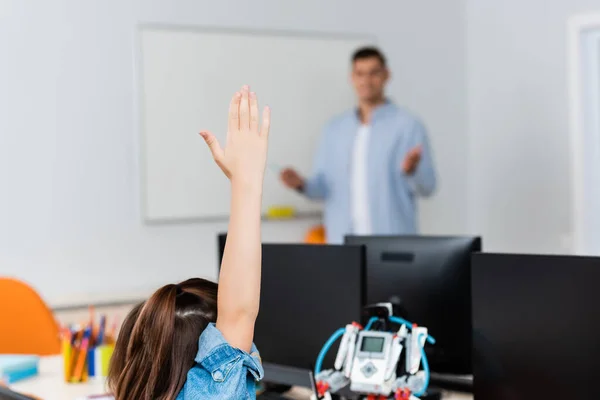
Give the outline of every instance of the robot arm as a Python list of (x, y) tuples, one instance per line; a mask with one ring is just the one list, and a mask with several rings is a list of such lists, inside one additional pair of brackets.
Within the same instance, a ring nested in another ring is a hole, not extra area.
[(361, 327), (355, 323), (346, 325), (345, 332), (342, 338), (338, 352), (336, 356), (334, 367), (337, 371), (343, 370), (345, 375), (349, 378), (349, 373), (354, 355), (356, 338)]
[(344, 375), (346, 378), (350, 378), (355, 354), (357, 338), (359, 330), (359, 327), (354, 324), (350, 334), (350, 339), (344, 367)]
[(330, 370), (326, 370), (319, 373), (316, 377), (317, 382), (315, 383), (313, 391), (314, 393), (312, 400), (316, 400), (326, 398), (332, 393), (336, 393), (346, 387), (351, 381), (345, 377), (343, 373), (339, 371)]
[(392, 379), (393, 374), (396, 372), (397, 366), (402, 352), (403, 346), (402, 344), (407, 336), (408, 331), (405, 325), (402, 325), (398, 332), (394, 337), (392, 342), (391, 355), (388, 361), (385, 373), (385, 380)]
[(425, 344), (426, 339), (428, 336), (427, 328), (423, 327), (414, 326), (406, 341), (407, 346), (406, 363), (406, 370), (408, 374), (412, 375), (416, 374), (419, 370), (421, 362), (422, 350)]
[(347, 324), (344, 330), (334, 365), (334, 370), (317, 371), (315, 390), (315, 394), (311, 397), (315, 400), (325, 398), (330, 398), (330, 393), (335, 393), (345, 387), (350, 383), (349, 379), (355, 354), (356, 342), (358, 333), (362, 328), (358, 323)]
[(335, 370), (340, 370), (343, 368), (346, 357), (346, 354), (349, 346), (350, 336), (350, 332), (353, 325), (350, 324), (346, 326), (344, 335), (342, 337), (334, 365)]
[(311, 395), (310, 400), (332, 400), (331, 394), (329, 393), (329, 389), (327, 384), (321, 381), (317, 382), (312, 371), (308, 374), (310, 379), (313, 393)]

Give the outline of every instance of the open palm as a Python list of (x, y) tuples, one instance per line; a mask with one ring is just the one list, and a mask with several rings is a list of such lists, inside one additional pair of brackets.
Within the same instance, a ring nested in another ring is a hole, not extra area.
[(270, 107), (265, 107), (262, 116), (262, 123), (259, 128), (258, 100), (255, 93), (249, 91), (249, 86), (244, 86), (240, 92), (236, 92), (231, 101), (229, 110), (227, 139), (225, 148), (223, 149), (216, 138), (211, 132), (205, 131), (200, 133), (209, 147), (215, 161), (224, 173), (231, 181), (235, 181), (245, 184), (254, 184), (263, 181), (266, 163), (270, 122)]

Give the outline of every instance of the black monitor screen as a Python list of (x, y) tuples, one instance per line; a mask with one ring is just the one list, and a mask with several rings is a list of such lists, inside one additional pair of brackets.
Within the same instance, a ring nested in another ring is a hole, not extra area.
[(414, 323), (427, 327), (430, 333), (438, 342), (433, 346), (425, 346), (431, 370), (438, 373), (470, 374), (472, 370), (471, 361), (471, 310), (470, 271), (471, 253), (481, 250), (481, 239), (476, 237), (409, 236), (347, 236), (345, 242), (349, 244), (364, 244), (367, 250), (367, 304), (390, 301), (398, 306), (396, 313)]
[(600, 327), (600, 314), (597, 309), (600, 302), (600, 258), (564, 256), (477, 254), (473, 256), (472, 282), (474, 343), (474, 394), (476, 399), (497, 400), (563, 399), (600, 399), (600, 386), (597, 381), (600, 374), (600, 348), (597, 344)]
[(223, 256), (227, 236), (226, 233), (222, 233), (217, 236), (218, 254), (218, 265), (220, 269), (220, 267)]
[[(361, 246), (262, 244), (262, 276), (260, 309), (255, 328), (255, 342), (265, 366), (265, 378), (266, 382), (310, 386), (308, 371), (315, 362), (322, 347), (334, 332), (352, 322), (360, 320), (362, 307), (365, 303), (365, 249)], [(323, 368), (332, 368), (338, 347), (334, 344), (323, 364)]]

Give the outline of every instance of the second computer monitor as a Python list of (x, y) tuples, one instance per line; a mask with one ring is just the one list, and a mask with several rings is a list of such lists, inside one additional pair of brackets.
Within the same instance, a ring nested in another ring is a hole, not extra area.
[(471, 253), (481, 251), (481, 239), (477, 237), (403, 236), (346, 236), (345, 244), (365, 245), (367, 249), (367, 304), (390, 301), (397, 305), (401, 316), (416, 324), (426, 326), (431, 334), (437, 341), (436, 345), (426, 347), (431, 370), (437, 373), (457, 374), (470, 374), (472, 370), (471, 363), (471, 309), (470, 264)]
[[(365, 250), (363, 246), (350, 246), (291, 244), (262, 244), (262, 271), (260, 309), (256, 323), (254, 339), (265, 367), (265, 381), (278, 384), (304, 386), (310, 386), (309, 373), (326, 341), (337, 330), (354, 321), (360, 321), (362, 308), (365, 304)], [(332, 368), (338, 346), (333, 346), (323, 364), (323, 368)], [(226, 238), (224, 234), (219, 236), (219, 250), (221, 259)]]

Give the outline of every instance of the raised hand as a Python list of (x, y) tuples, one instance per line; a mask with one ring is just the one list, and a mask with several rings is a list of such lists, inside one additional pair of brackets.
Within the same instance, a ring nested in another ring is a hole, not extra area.
[(255, 92), (249, 92), (249, 86), (244, 86), (240, 91), (235, 93), (231, 101), (229, 110), (227, 139), (225, 148), (222, 148), (212, 132), (204, 131), (200, 133), (209, 147), (215, 161), (224, 173), (231, 181), (245, 185), (262, 185), (267, 157), (267, 147), (270, 122), (270, 108), (265, 106), (262, 116), (262, 122), (259, 129), (259, 121), (258, 100)]
[(281, 170), (280, 178), (286, 187), (297, 190), (301, 189), (304, 184), (304, 180), (298, 172), (291, 168), (285, 168), (282, 172)]

